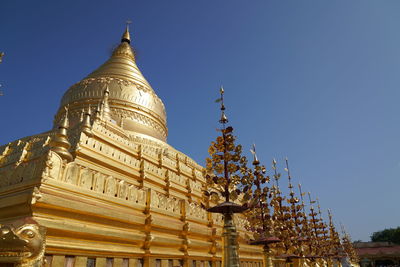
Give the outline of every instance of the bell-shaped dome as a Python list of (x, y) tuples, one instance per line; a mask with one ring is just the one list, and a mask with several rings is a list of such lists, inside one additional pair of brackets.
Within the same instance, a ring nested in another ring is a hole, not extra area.
[(64, 108), (68, 104), (70, 113), (69, 118), (72, 126), (78, 122), (82, 109), (87, 109), (90, 104), (94, 109), (103, 98), (106, 89), (108, 92), (108, 102), (111, 119), (125, 130), (148, 135), (163, 141), (166, 141), (168, 131), (166, 123), (166, 114), (164, 104), (156, 94), (139, 69), (136, 64), (135, 55), (130, 45), (130, 35), (127, 27), (122, 37), (120, 45), (114, 50), (110, 58), (96, 70), (81, 81), (71, 86), (62, 98), (57, 118), (61, 116)]

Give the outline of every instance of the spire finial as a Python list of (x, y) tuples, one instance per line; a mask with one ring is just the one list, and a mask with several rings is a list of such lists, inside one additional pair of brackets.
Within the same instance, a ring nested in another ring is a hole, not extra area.
[(328, 216), (331, 224), (332, 222), (332, 213), (330, 209), (326, 210), (328, 211)]
[(293, 196), (294, 196), (292, 181), (291, 179), (292, 179), (289, 167), (289, 163), (288, 158), (287, 156), (285, 159), (286, 168), (285, 166), (285, 171), (287, 172), (288, 180), (288, 187), (290, 190), (290, 195)]
[(84, 114), (85, 112), (83, 108), (82, 109), (80, 115), (80, 120), (78, 121), (82, 122), (84, 118)]
[(94, 119), (96, 120), (100, 120), (101, 118), (101, 114), (102, 110), (101, 101), (100, 101), (97, 106), (95, 110), (95, 114)]
[(64, 107), (65, 111), (65, 115), (62, 121), (61, 122), (60, 127), (67, 129), (69, 127), (68, 114), (68, 109), (69, 109), (68, 105)]
[(316, 200), (317, 204), (318, 212), (321, 218), (322, 218), (322, 216), (321, 207), (319, 202), (319, 198), (317, 196)]
[(111, 119), (110, 113), (110, 109), (108, 101), (109, 95), (110, 93), (108, 84), (103, 92), (103, 98), (101, 102), (101, 112), (100, 110), (103, 119), (107, 121), (110, 121)]
[(280, 178), (281, 174), (277, 172), (277, 162), (275, 158), (272, 161), (272, 169), (274, 170), (274, 174), (273, 176), (275, 180), (276, 186), (276, 187), (278, 190), (279, 193), (279, 182), (278, 182)]
[(122, 36), (121, 41), (122, 42), (127, 42), (129, 45), (131, 41), (130, 36), (129, 30), (129, 26), (132, 22), (131, 20), (127, 20), (126, 23), (126, 27), (125, 31)]
[(91, 124), (90, 119), (91, 121), (91, 107), (90, 104), (87, 110), (84, 115), (84, 118), (82, 122), (82, 132), (86, 133), (87, 135), (91, 135)]
[(312, 193), (308, 192), (308, 195), (310, 207), (311, 210), (314, 210), (313, 203), (314, 205), (316, 201), (313, 201), (311, 198), (311, 194)]
[(225, 129), (225, 125), (228, 121), (228, 120), (225, 114), (224, 97), (223, 99), (224, 93), (224, 89), (222, 85), (220, 88), (220, 98), (217, 99), (216, 102), (220, 102), (221, 104), (220, 111), (221, 109), (221, 117), (219, 121), (223, 126), (223, 129)]
[(253, 149), (250, 149), (251, 154), (252, 152), (253, 158), (253, 165), (259, 165), (260, 162), (259, 162), (256, 152), (256, 147), (255, 143), (253, 143), (252, 148)]
[(68, 106), (66, 106), (65, 109), (65, 116), (61, 122), (53, 137), (51, 142), (50, 145), (51, 150), (55, 152), (68, 162), (72, 161), (74, 157), (70, 154), (69, 149), (71, 145), (68, 140), (67, 131), (69, 125), (68, 122)]

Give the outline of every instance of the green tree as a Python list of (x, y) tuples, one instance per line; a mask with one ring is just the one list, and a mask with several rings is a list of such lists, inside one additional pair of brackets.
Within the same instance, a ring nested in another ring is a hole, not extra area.
[(396, 227), (398, 228), (393, 228), (385, 229), (381, 231), (375, 232), (371, 235), (371, 241), (374, 242), (391, 242), (396, 244), (400, 244), (400, 227)]

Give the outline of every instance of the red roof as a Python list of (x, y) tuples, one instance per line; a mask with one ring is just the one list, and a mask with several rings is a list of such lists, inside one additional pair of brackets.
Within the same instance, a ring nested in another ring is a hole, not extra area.
[(400, 245), (397, 245), (393, 246), (388, 246), (376, 247), (372, 247), (356, 248), (357, 253), (359, 256), (374, 255), (400, 255)]

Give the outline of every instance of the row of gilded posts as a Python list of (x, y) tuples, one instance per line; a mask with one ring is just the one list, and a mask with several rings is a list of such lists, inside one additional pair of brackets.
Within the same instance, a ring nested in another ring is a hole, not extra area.
[(288, 180), (288, 196), (284, 195), (279, 185), (281, 175), (277, 170), (277, 162), (273, 159), (271, 169), (271, 175), (267, 175), (267, 169), (258, 159), (254, 144), (251, 151), (253, 155), (252, 167), (248, 167), (248, 159), (242, 155), (242, 145), (236, 145), (232, 126), (227, 126), (228, 120), (225, 112), (224, 97), (224, 90), (221, 86), (220, 96), (217, 100), (220, 104), (221, 116), (219, 122), (221, 126), (216, 140), (210, 143), (209, 152), (210, 157), (206, 159), (206, 170), (207, 190), (205, 194), (207, 200), (205, 204), (209, 212), (221, 213), (224, 219), (223, 234), (223, 267), (239, 267), (239, 258), (236, 239), (237, 234), (233, 219), (233, 213), (242, 213), (248, 221), (247, 229), (253, 233), (253, 240), (249, 240), (250, 245), (263, 245), (264, 256), (263, 265), (267, 267), (273, 267), (273, 258), (288, 263), (298, 260), (299, 265), (324, 265), (332, 266), (344, 261), (357, 262), (357, 256), (349, 238), (348, 234), (344, 233), (341, 239), (333, 223), (331, 212), (329, 210), (329, 224), (324, 223), (319, 203), (316, 210), (313, 205), (319, 200), (312, 200), (309, 192), (309, 210), (307, 214), (304, 198), (305, 194), (299, 184), (299, 194), (295, 193), (288, 160), (285, 160), (285, 169)]

